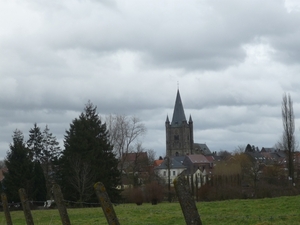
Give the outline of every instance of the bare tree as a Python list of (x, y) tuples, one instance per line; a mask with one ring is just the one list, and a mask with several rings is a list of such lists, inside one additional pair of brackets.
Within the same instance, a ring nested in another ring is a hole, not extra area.
[(258, 185), (259, 177), (261, 170), (258, 162), (253, 160), (252, 162), (252, 166), (251, 166), (249, 171), (248, 172), (248, 177), (252, 183), (253, 184), (254, 192), (254, 196), (257, 197)]
[[(120, 171), (124, 172), (124, 167), (127, 161), (128, 153), (137, 152), (139, 156), (141, 151), (141, 143), (140, 138), (146, 133), (146, 129), (144, 124), (137, 117), (133, 116), (120, 115), (116, 115), (110, 114), (106, 119), (107, 128), (109, 132), (110, 137), (110, 142), (113, 146), (114, 152), (119, 159), (119, 164), (118, 166)], [(121, 186), (123, 186), (122, 179), (121, 180)]]
[(150, 149), (148, 150), (147, 151), (149, 163), (149, 165), (153, 165), (154, 162), (156, 158), (156, 153), (153, 149)]
[(284, 148), (284, 150), (287, 150), (288, 156), (288, 173), (289, 177), (292, 181), (293, 184), (294, 182), (294, 169), (293, 156), (295, 149), (295, 135), (294, 137), (295, 124), (294, 120), (293, 103), (290, 94), (285, 94), (283, 95), (282, 102), (282, 113), (283, 127), (284, 129), (282, 139), (282, 145)]
[(81, 207), (84, 201), (90, 198), (90, 197), (93, 193), (94, 177), (95, 179), (95, 172), (93, 171), (92, 170), (90, 165), (82, 160), (81, 158), (77, 156), (78, 157), (74, 157), (69, 161), (71, 162), (71, 166), (70, 170), (72, 171), (72, 176), (69, 177), (68, 182), (74, 187), (77, 192), (79, 201), (81, 203)]
[(142, 175), (148, 172), (149, 165), (149, 161), (147, 153), (147, 151), (143, 148), (141, 143), (138, 143), (135, 148), (134, 156), (134, 160), (132, 163), (132, 169), (134, 177), (133, 178), (133, 185), (135, 186), (145, 183), (146, 179), (147, 178)]
[(231, 156), (232, 158), (232, 154), (229, 152), (225, 150), (220, 151), (218, 152), (218, 156), (220, 156), (222, 160), (226, 160), (230, 158)]
[(244, 145), (239, 145), (235, 148), (234, 153), (237, 154), (244, 153), (246, 148), (246, 146)]
[(135, 144), (139, 142), (139, 138), (145, 134), (146, 133), (146, 129), (144, 124), (138, 118), (134, 116), (130, 117), (125, 115), (114, 115), (110, 114), (106, 119), (107, 128), (108, 128), (110, 136), (110, 141), (112, 145), (113, 143), (115, 155), (116, 154), (120, 159), (124, 153), (128, 153), (129, 152), (133, 149)]

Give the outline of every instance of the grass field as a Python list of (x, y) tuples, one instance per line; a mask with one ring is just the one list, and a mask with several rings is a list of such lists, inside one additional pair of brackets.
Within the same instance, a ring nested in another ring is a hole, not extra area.
[[(203, 225), (230, 225), (234, 224), (243, 225), (282, 225), (286, 224), (293, 225), (300, 224), (300, 196), (295, 196), (291, 197), (286, 197), (252, 200), (234, 200), (210, 202), (198, 202), (197, 206)], [(179, 203), (161, 203), (157, 205), (152, 205), (147, 202), (140, 206), (133, 204), (122, 204), (115, 207), (115, 210), (121, 225), (185, 225), (184, 218)], [(107, 223), (101, 208), (86, 208), (82, 209), (67, 209), (72, 225), (98, 225)], [(62, 224), (57, 210), (52, 209), (50, 210), (33, 210), (32, 213), (35, 225), (57, 225)], [(23, 211), (12, 211), (11, 215), (14, 225), (22, 225), (26, 224), (24, 217)], [(0, 225), (6, 224), (4, 213), (1, 211), (0, 221)]]

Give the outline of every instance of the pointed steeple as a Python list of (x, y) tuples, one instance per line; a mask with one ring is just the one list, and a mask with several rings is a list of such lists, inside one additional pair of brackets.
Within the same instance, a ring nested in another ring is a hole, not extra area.
[(172, 120), (171, 126), (181, 126), (183, 121), (186, 121), (186, 119), (183, 106), (180, 95), (179, 90), (178, 88), (175, 104), (174, 109)]
[(167, 114), (166, 123), (170, 123), (168, 115)]
[(191, 115), (190, 115), (189, 119), (189, 123), (193, 123)]

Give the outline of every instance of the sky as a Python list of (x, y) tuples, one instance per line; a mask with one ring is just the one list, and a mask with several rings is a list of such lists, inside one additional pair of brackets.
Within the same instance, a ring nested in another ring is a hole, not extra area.
[(36, 122), (42, 130), (47, 125), (62, 147), (65, 133), (73, 119), (77, 118), (89, 100), (96, 106), (99, 114), (104, 122), (107, 115), (112, 114), (135, 116), (147, 127), (147, 133), (141, 139), (144, 148), (154, 150), (157, 156), (165, 156), (165, 121), (167, 116), (172, 117), (177, 90), (179, 88), (186, 116), (191, 115), (194, 123), (194, 142), (199, 143), (206, 143), (212, 151), (233, 151), (239, 147), (249, 144), (259, 147), (273, 147), (279, 140), (283, 131), (281, 115), (281, 103), (284, 92), (292, 96), (295, 118), (295, 136), (300, 141), (300, 5), (299, 1), (269, 0), (189, 0), (185, 1), (171, 0), (63, 0), (44, 1), (34, 0), (1, 0), (0, 5), (0, 159), (5, 158), (15, 129), (20, 129), (28, 140), (28, 132)]

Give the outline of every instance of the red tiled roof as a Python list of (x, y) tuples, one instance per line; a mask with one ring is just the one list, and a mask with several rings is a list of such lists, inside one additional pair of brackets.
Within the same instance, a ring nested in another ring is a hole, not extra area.
[(215, 160), (216, 159), (212, 156), (206, 156), (206, 159), (210, 162), (214, 162)]
[(164, 160), (155, 160), (153, 164), (154, 167), (162, 165), (160, 164), (163, 163)]
[(140, 160), (143, 159), (147, 159), (148, 157), (147, 152), (139, 152), (137, 153), (125, 153), (124, 152), (123, 157), (125, 160), (126, 161), (130, 162), (131, 161), (135, 161), (136, 159)]

